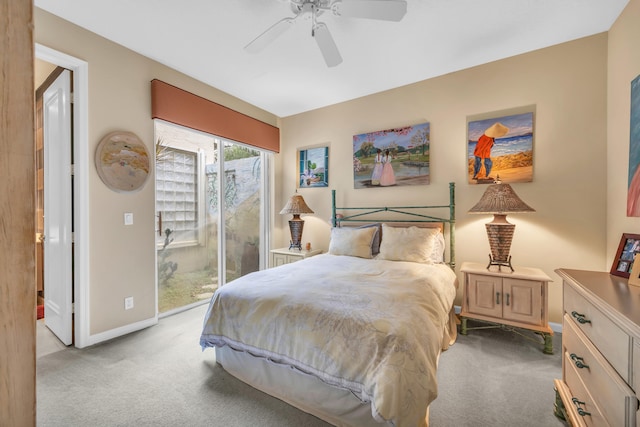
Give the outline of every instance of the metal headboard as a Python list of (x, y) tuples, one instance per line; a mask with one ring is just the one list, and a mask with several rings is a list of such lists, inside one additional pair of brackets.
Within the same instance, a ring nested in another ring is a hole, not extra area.
[[(408, 223), (412, 222), (421, 223), (439, 223), (448, 224), (449, 242), (449, 262), (447, 263), (452, 269), (455, 268), (455, 183), (449, 182), (449, 205), (417, 206), (377, 207), (336, 207), (336, 190), (332, 190), (332, 225), (335, 227), (344, 222), (366, 223), (373, 222), (381, 222), (390, 223), (395, 222)], [(373, 218), (370, 216), (380, 212), (397, 214), (409, 216), (411, 219), (379, 219)], [(433, 209), (444, 209), (449, 208), (449, 218), (429, 215), (418, 212)], [(351, 215), (345, 215), (339, 218), (337, 216), (337, 210), (344, 211), (360, 211)]]

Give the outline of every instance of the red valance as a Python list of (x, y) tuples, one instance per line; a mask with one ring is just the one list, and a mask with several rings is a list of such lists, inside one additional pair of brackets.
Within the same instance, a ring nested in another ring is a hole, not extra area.
[(176, 87), (154, 78), (151, 82), (152, 117), (228, 139), (275, 152), (279, 152), (279, 141), (280, 137), (278, 128)]

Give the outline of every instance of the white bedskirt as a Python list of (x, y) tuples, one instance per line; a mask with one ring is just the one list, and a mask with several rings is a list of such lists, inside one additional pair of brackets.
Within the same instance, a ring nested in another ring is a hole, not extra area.
[(256, 358), (246, 352), (236, 351), (226, 346), (221, 348), (215, 347), (216, 360), (227, 372), (244, 382), (305, 412), (313, 415), (333, 425), (343, 427), (371, 427), (392, 426), (392, 423), (380, 423), (373, 418), (370, 403), (363, 402), (348, 390), (334, 387), (326, 384), (314, 376), (293, 369), (289, 366), (276, 364), (263, 358)]

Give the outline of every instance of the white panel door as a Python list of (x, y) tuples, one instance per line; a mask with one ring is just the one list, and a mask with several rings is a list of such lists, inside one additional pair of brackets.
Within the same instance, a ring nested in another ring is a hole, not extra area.
[(44, 272), (45, 325), (66, 345), (72, 344), (72, 189), (71, 164), (71, 115), (70, 72), (66, 69), (45, 92), (43, 97), (44, 167)]

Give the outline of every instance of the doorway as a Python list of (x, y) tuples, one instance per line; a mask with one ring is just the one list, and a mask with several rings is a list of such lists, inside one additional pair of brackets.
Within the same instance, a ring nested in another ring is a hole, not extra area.
[[(59, 204), (69, 208), (63, 216), (68, 219), (73, 228), (72, 243), (65, 256), (74, 259), (63, 288), (64, 298), (68, 303), (68, 307), (55, 307), (70, 325), (70, 335), (66, 339), (76, 347), (81, 348), (92, 344), (89, 333), (88, 262), (89, 253), (88, 246), (88, 158), (88, 66), (86, 62), (54, 50), (36, 43), (35, 48), (35, 58), (56, 67), (61, 67), (70, 71), (73, 75), (70, 91), (73, 95), (72, 113), (73, 123), (70, 130), (71, 138), (74, 142), (73, 147), (69, 146), (68, 157), (76, 160), (73, 169), (69, 160), (69, 176), (73, 172), (74, 179), (69, 178), (66, 184), (60, 184), (60, 186), (68, 187), (70, 195), (73, 190), (73, 208), (70, 201)], [(47, 288), (47, 268), (45, 264), (41, 275), (45, 292)], [(41, 239), (34, 235), (36, 244)], [(46, 256), (45, 246), (43, 245), (44, 256)], [(57, 197), (49, 197), (54, 202)], [(45, 231), (44, 236), (45, 243), (47, 238)], [(46, 149), (45, 141), (42, 149)], [(43, 160), (45, 155), (43, 150)]]
[[(72, 177), (71, 173), (72, 157), (72, 141), (71, 136), (72, 118), (71, 98), (72, 74), (69, 70), (56, 66), (36, 90), (36, 223), (36, 261), (38, 304), (37, 317), (65, 346), (73, 343), (72, 332), (73, 328), (72, 297), (73, 293), (72, 256)], [(38, 60), (36, 64), (36, 83), (41, 73), (40, 68), (46, 73), (54, 65)]]

